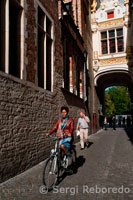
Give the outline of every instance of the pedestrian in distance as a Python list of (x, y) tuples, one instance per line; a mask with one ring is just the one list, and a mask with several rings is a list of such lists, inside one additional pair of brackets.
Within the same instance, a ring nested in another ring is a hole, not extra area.
[(83, 112), (80, 112), (80, 119), (79, 117), (76, 130), (76, 134), (77, 132), (80, 128), (80, 140), (81, 150), (83, 150), (85, 145), (85, 143), (88, 148), (89, 146), (88, 136), (89, 128), (89, 124), (90, 120), (89, 117), (85, 116)]
[(125, 117), (123, 117), (123, 127), (125, 127)]
[(118, 123), (119, 127), (121, 127), (121, 118), (119, 118)]
[(112, 124), (113, 130), (116, 130), (116, 120), (114, 115), (112, 118)]
[(107, 131), (107, 118), (105, 116), (104, 121), (104, 130)]

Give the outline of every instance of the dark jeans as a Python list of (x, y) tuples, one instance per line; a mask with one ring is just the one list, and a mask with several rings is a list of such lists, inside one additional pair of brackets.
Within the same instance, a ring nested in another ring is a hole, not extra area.
[(116, 126), (117, 125), (113, 124), (113, 130), (116, 130)]
[(107, 124), (104, 124), (104, 129), (107, 130)]

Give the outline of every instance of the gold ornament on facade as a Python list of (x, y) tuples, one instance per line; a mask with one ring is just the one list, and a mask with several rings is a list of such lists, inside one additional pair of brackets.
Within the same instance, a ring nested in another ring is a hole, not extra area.
[(127, 46), (127, 55), (133, 55), (133, 46)]
[[(131, 58), (129, 62), (128, 60), (128, 67), (132, 68), (133, 71), (133, 57), (131, 61)], [(130, 68), (130, 70), (131, 70), (131, 69)]]
[[(96, 72), (98, 72), (99, 69), (98, 60), (94, 60), (93, 63), (93, 70)], [(97, 55), (98, 57), (98, 53), (97, 51)]]
[(125, 5), (127, 3), (129, 3), (129, 0), (124, 0)]
[(124, 20), (121, 18), (122, 19), (118, 19), (109, 21), (102, 22), (98, 24), (98, 28), (100, 29), (107, 28), (111, 26), (111, 27), (114, 26), (123, 25), (124, 24)]
[(98, 51), (94, 51), (94, 59), (98, 59)]
[(99, 68), (99, 66), (93, 66), (93, 70), (96, 72), (98, 72)]
[(119, 64), (123, 64), (127, 63), (126, 57), (119, 57), (117, 58), (112, 58), (108, 59), (100, 60), (99, 65), (102, 66), (112, 65)]
[(91, 6), (91, 11), (94, 12), (96, 11), (97, 3), (97, 1), (95, 0), (93, 0), (93, 2)]

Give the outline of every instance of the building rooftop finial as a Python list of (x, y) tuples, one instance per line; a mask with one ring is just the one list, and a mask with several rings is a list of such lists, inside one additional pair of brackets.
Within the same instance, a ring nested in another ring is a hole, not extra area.
[(91, 11), (94, 12), (96, 11), (97, 3), (97, 1), (95, 0), (93, 0), (93, 2), (91, 6)]

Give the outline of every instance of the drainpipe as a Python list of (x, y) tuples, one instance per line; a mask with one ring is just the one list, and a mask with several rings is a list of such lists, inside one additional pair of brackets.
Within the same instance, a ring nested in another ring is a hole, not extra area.
[(86, 92), (86, 62), (87, 54), (85, 50), (84, 52), (84, 101), (85, 103), (87, 99)]
[(78, 30), (79, 28), (78, 15), (78, 5), (77, 0), (76, 1), (76, 24)]

